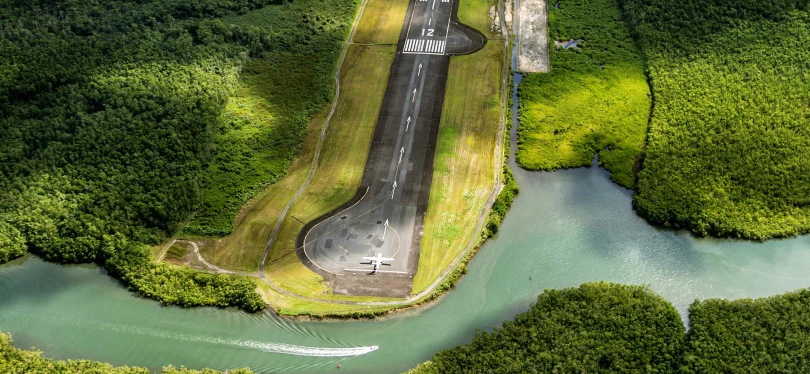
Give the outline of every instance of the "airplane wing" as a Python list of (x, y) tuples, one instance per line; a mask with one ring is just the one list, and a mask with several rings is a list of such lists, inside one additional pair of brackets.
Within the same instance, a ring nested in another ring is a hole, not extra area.
[(377, 257), (363, 257), (362, 259), (366, 261), (374, 261), (378, 259)]
[(379, 258), (380, 261), (393, 261), (396, 259), (392, 258)]

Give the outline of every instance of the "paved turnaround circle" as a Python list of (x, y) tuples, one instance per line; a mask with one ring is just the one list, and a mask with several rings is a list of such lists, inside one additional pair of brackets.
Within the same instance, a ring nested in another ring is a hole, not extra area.
[[(483, 47), (486, 40), (481, 34), (456, 22), (457, 0), (412, 0), (409, 5), (372, 142), (360, 188), (352, 200), (306, 225), (297, 238), (297, 255), (303, 263), (332, 282), (334, 294), (410, 297), (412, 281), (417, 269), (424, 223), (432, 178), (434, 156), (444, 98), (450, 55), (471, 53)], [(394, 259), (387, 261), (375, 272), (371, 263), (363, 258), (378, 256)]]

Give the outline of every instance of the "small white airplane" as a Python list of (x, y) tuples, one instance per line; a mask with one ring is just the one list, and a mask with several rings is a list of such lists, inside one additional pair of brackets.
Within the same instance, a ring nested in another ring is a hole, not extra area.
[(377, 255), (373, 257), (363, 257), (363, 260), (368, 261), (373, 265), (373, 272), (376, 273), (381, 265), (386, 265), (390, 266), (390, 264), (386, 264), (382, 262), (384, 261), (388, 262), (396, 260), (393, 258), (387, 258), (383, 257), (382, 253), (377, 253)]

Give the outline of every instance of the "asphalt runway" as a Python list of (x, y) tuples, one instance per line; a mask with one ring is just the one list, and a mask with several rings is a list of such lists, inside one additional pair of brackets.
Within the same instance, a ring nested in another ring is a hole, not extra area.
[[(450, 55), (471, 53), (483, 47), (486, 39), (478, 32), (457, 22), (457, 0), (412, 0), (406, 15), (368, 157), (361, 186), (351, 201), (306, 225), (297, 238), (297, 255), (304, 264), (330, 281), (335, 294), (410, 297), (413, 278), (416, 274), (432, 178), (435, 149), (443, 105)], [(377, 272), (365, 257), (373, 257), (379, 254), (393, 261), (384, 261)]]

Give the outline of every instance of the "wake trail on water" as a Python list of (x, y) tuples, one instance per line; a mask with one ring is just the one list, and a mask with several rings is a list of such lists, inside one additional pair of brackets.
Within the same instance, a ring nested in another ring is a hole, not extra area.
[(170, 333), (150, 328), (117, 326), (112, 329), (121, 330), (129, 330), (129, 332), (137, 331), (138, 333), (167, 338), (188, 341), (232, 346), (253, 349), (271, 353), (276, 353), (300, 356), (319, 357), (347, 357), (363, 355), (377, 350), (379, 346), (341, 347), (334, 348), (324, 347), (316, 347), (302, 346), (284, 343), (265, 342), (250, 340), (229, 339), (176, 333)]
[[(82, 329), (97, 329), (129, 334), (151, 336), (161, 338), (245, 348), (267, 352), (299, 356), (320, 357), (351, 357), (364, 355), (377, 350), (379, 346), (337, 347), (318, 347), (302, 346), (293, 344), (222, 338), (173, 332), (147, 327), (91, 321), (78, 320), (62, 316), (42, 313), (39, 317), (45, 317), (52, 320), (62, 326), (73, 326)], [(11, 315), (4, 315), (2, 319), (10, 320)], [(23, 320), (30, 316), (20, 316)]]

